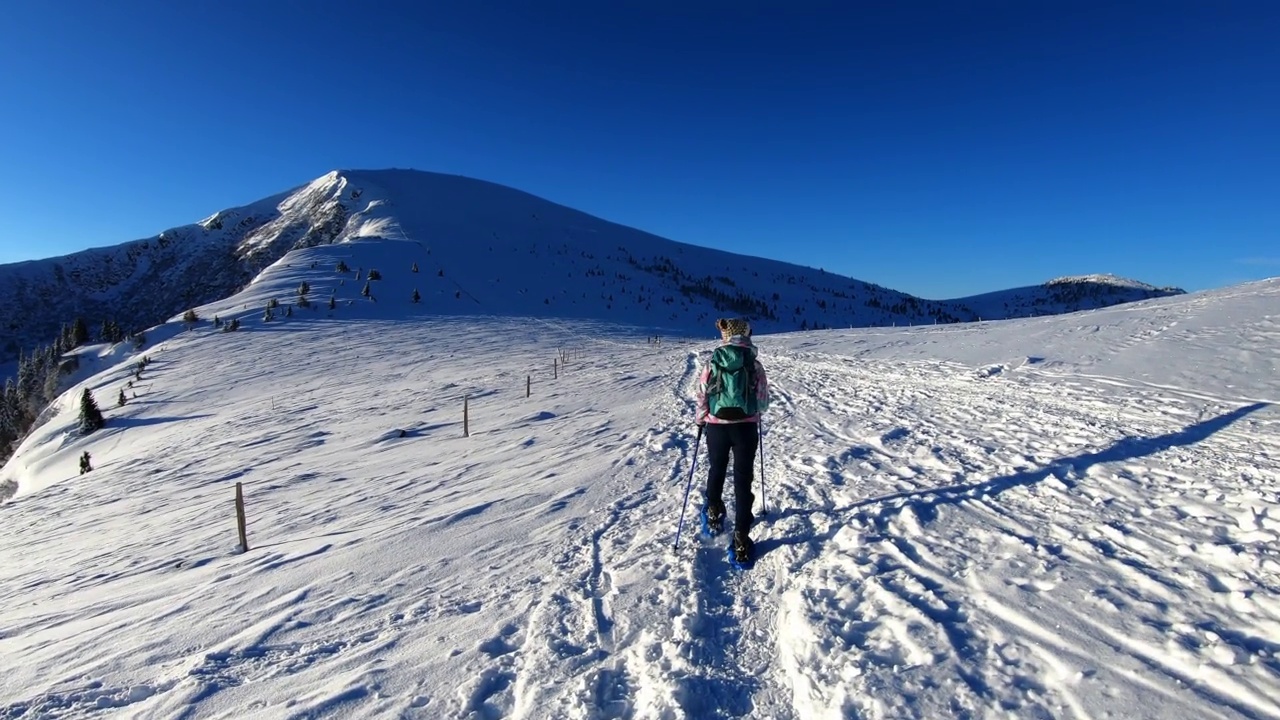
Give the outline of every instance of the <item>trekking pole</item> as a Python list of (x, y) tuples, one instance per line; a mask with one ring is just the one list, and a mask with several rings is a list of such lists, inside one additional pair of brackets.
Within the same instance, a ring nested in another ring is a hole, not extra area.
[(765, 460), (764, 453), (763, 424), (761, 420), (758, 424), (760, 463), (761, 497), (762, 506), (761, 516), (767, 516), (768, 512), (767, 507), (767, 491), (765, 481)]
[(674, 549), (678, 550), (687, 503), (690, 492), (698, 455), (698, 451), (701, 438), (703, 434), (703, 426), (699, 424), (697, 436), (695, 443), (694, 452), (685, 493), (675, 542)]

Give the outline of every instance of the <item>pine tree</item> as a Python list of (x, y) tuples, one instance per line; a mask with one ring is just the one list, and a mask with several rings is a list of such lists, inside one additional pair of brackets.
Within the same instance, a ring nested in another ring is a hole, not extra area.
[(72, 347), (78, 347), (88, 342), (90, 338), (88, 329), (84, 319), (81, 317), (77, 317), (74, 322), (72, 328)]
[(382, 276), (379, 270), (375, 269), (371, 269), (368, 273), (368, 280), (381, 280)]
[(38, 401), (41, 408), (51, 402), (60, 394), (62, 374), (60, 359), (54, 352), (51, 346), (42, 353), (42, 361), (40, 365), (40, 371), (43, 378), (43, 384), (42, 393)]
[(419, 273), (419, 268), (417, 263), (415, 261), (412, 266), (411, 272), (415, 273)]
[(10, 446), (21, 434), (21, 430), (19, 426), (20, 418), (20, 405), (17, 398), (16, 389), (11, 378), (6, 381), (0, 393), (0, 458), (5, 457)]
[(413, 293), (412, 300), (413, 303), (419, 303), (421, 298), (420, 294), (416, 288)]
[(125, 393), (123, 387), (119, 392), (117, 404), (119, 408), (125, 405), (127, 401)]
[(334, 310), (336, 307), (336, 301), (335, 296), (331, 296), (328, 305), (328, 310)]
[(194, 309), (189, 309), (184, 313), (182, 321), (187, 324), (189, 329), (199, 321), (199, 317)]
[(301, 297), (305, 297), (309, 293), (310, 289), (309, 283), (303, 280), (297, 290), (297, 294)]
[(336, 272), (345, 274), (350, 271), (349, 266), (346, 265), (345, 261), (340, 260), (336, 266)]
[(81, 395), (80, 428), (81, 433), (87, 435), (105, 426), (105, 420), (90, 390), (86, 387)]
[(84, 451), (79, 459), (79, 470), (81, 475), (82, 475), (93, 470), (91, 463), (91, 457), (89, 451)]

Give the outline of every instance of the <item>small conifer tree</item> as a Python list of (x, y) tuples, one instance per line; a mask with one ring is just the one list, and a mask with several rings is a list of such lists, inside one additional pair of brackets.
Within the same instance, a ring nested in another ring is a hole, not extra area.
[(419, 273), (419, 268), (417, 263), (415, 261), (412, 266), (411, 272), (415, 273)]
[(345, 261), (340, 260), (336, 266), (336, 272), (345, 274), (350, 271), (349, 266), (346, 265)]
[(419, 291), (416, 288), (413, 293), (412, 300), (413, 303), (419, 303), (421, 298)]
[(381, 280), (382, 276), (379, 270), (375, 269), (371, 269), (368, 274), (368, 280)]
[(80, 474), (82, 475), (93, 470), (90, 454), (88, 451), (84, 451), (79, 459)]
[(198, 315), (194, 309), (188, 309), (184, 314), (182, 319), (189, 329), (199, 321)]
[(90, 338), (88, 328), (85, 320), (81, 317), (77, 317), (74, 322), (71, 331), (72, 347), (78, 347), (88, 342)]
[(336, 307), (336, 301), (335, 296), (331, 296), (328, 305), (328, 310), (334, 310)]
[(83, 392), (81, 398), (80, 427), (81, 433), (86, 435), (104, 427), (105, 420), (90, 390), (86, 387)]
[(292, 317), (293, 313), (292, 308), (292, 306), (286, 306), (286, 311), (285, 313), (286, 317)]

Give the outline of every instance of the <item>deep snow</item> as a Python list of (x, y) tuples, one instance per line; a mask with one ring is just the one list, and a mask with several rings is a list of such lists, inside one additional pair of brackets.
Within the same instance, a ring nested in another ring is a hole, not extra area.
[[(108, 428), (85, 438), (74, 435), (76, 386), (0, 475), (20, 488), (0, 512), (0, 716), (337, 717), (609, 718), (1280, 717), (1280, 416), (1280, 280), (1060, 317), (948, 326), (758, 336), (776, 396), (766, 422), (764, 492), (770, 514), (756, 533), (761, 559), (750, 573), (730, 573), (722, 547), (688, 533), (678, 551), (671, 548), (694, 446), (689, 394), (699, 354), (713, 347), (712, 336), (647, 343), (650, 329), (590, 321), (437, 316), (372, 301), (261, 323), (261, 303), (297, 283), (298, 259), (202, 315), (241, 313), (246, 327), (237, 333), (157, 328), (137, 399), (118, 409), (111, 400), (131, 376), (132, 357), (88, 380), (108, 416)], [(237, 554), (231, 499), (235, 481), (246, 489), (251, 552)], [(78, 477), (75, 459), (87, 448), (97, 469)], [(462, 396), (469, 398), (471, 437), (463, 437)]]

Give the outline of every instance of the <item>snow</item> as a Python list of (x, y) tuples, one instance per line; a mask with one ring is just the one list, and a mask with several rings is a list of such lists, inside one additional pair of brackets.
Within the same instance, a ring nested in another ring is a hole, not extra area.
[[(150, 364), (129, 405), (113, 406), (138, 357), (126, 354), (61, 396), (57, 414), (26, 441), (0, 475), (19, 489), (0, 513), (0, 717), (846, 718), (1034, 717), (1280, 718), (1280, 391), (1280, 279), (1056, 317), (918, 328), (845, 330), (756, 336), (776, 397), (765, 421), (763, 495), (769, 511), (755, 532), (760, 559), (750, 572), (730, 571), (722, 542), (700, 538), (688, 520), (679, 550), (672, 545), (695, 447), (690, 394), (700, 355), (713, 347), (714, 332), (649, 344), (650, 324), (436, 311), (397, 300), (417, 279), (389, 272), (376, 302), (359, 298), (354, 268), (403, 267), (405, 242), (366, 238), (288, 253), (239, 295), (199, 308), (202, 317), (242, 318), (241, 331), (182, 330), (179, 320), (148, 331)], [(86, 438), (76, 435), (75, 399), (86, 385), (100, 401), (109, 425)], [(263, 302), (288, 296), (306, 278), (314, 308), (262, 323)], [(251, 551), (238, 553), (232, 499), (237, 481), (245, 490)], [(706, 459), (699, 461), (688, 516), (695, 512)], [(351, 278), (331, 272), (338, 252), (350, 259)], [(77, 476), (77, 457), (88, 449), (96, 469)], [(331, 290), (342, 302), (334, 313), (323, 306)]]
[(1087, 284), (1109, 285), (1117, 287), (1153, 291), (1159, 289), (1154, 286), (1131, 279), (1125, 278), (1109, 273), (1091, 274), (1059, 277), (1044, 283), (1049, 286), (1056, 285)]
[(428, 301), (433, 314), (471, 315), (478, 310), (497, 315), (599, 320), (661, 328), (669, 334), (699, 332), (727, 309), (750, 317), (760, 332), (781, 332), (817, 328), (928, 324), (1063, 313), (1168, 293), (1148, 285), (1109, 276), (1091, 276), (955, 300), (925, 300), (819, 269), (678, 242), (601, 219), (509, 187), (465, 177), (409, 170), (336, 170), (292, 189), (243, 206), (219, 211), (196, 223), (168, 229), (153, 237), (43, 260), (0, 266), (0, 307), (22, 307), (25, 312), (0, 325), (0, 363), (17, 357), (19, 350), (49, 343), (63, 324), (83, 315), (92, 328), (113, 319), (130, 331), (160, 322), (193, 306), (219, 301), (258, 281), (263, 270), (308, 249), (327, 248), (339, 254), (349, 247), (400, 247), (383, 254), (383, 272), (420, 263), (422, 291)]

